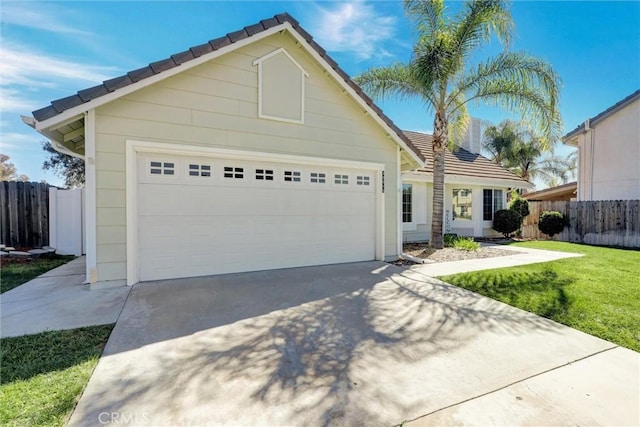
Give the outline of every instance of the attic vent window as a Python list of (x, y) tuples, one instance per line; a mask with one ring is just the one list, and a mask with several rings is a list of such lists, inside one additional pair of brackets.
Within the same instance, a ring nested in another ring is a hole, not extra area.
[(280, 48), (254, 61), (253, 65), (258, 65), (258, 117), (262, 118), (300, 124), (304, 123), (305, 80), (309, 75), (295, 59), (284, 49), (284, 48)]

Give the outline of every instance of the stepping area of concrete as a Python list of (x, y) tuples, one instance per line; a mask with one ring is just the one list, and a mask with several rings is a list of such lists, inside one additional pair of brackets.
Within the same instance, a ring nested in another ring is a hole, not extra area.
[(71, 426), (121, 424), (123, 419), (130, 425), (395, 425), (408, 421), (420, 425), (638, 425), (640, 421), (640, 354), (603, 340), (434, 279), (418, 266), (406, 269), (379, 262), (346, 264), (153, 282), (134, 286), (96, 369), (70, 421)]
[(497, 245), (483, 245), (484, 247), (508, 250), (514, 252), (514, 255), (499, 256), (491, 258), (475, 259), (427, 264), (419, 264), (412, 267), (415, 270), (432, 277), (436, 277), (455, 274), (489, 269), (511, 267), (536, 263), (553, 261), (566, 258), (581, 257), (581, 254), (535, 249), (522, 247)]
[(120, 313), (130, 289), (129, 287), (89, 291), (89, 285), (85, 285), (85, 258), (81, 257), (47, 272), (41, 276), (0, 295), (1, 316), (0, 328), (1, 338), (43, 332), (49, 330), (71, 329), (86, 326), (115, 323)]

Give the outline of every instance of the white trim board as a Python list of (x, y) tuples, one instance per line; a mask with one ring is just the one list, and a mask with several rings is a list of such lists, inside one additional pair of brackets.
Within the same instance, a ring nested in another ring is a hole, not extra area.
[(139, 282), (137, 204), (137, 183), (138, 179), (137, 160), (138, 153), (155, 153), (188, 156), (210, 157), (236, 159), (266, 161), (280, 163), (295, 163), (305, 165), (321, 165), (370, 170), (375, 172), (379, 180), (375, 193), (377, 210), (376, 215), (376, 221), (375, 256), (377, 260), (385, 260), (385, 221), (384, 212), (385, 196), (379, 183), (384, 171), (384, 164), (378, 163), (353, 161), (337, 159), (321, 158), (229, 149), (187, 145), (172, 143), (163, 143), (135, 140), (127, 140), (125, 153), (126, 173), (126, 213), (127, 273), (126, 285), (133, 285)]
[[(305, 78), (309, 77), (308, 73), (287, 51), (287, 50), (281, 47), (253, 61), (253, 65), (258, 67), (258, 118), (266, 119), (296, 124), (304, 124), (305, 108)], [(301, 76), (301, 92), (300, 109), (301, 113), (299, 119), (292, 119), (264, 114), (263, 109), (264, 88), (263, 71), (263, 62), (279, 54), (283, 54), (300, 70)]]

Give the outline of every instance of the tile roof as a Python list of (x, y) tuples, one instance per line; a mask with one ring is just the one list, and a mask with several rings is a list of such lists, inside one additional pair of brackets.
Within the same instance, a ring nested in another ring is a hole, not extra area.
[(552, 200), (559, 197), (567, 197), (567, 200), (576, 195), (577, 189), (577, 182), (573, 181), (568, 183), (553, 187), (540, 190), (533, 192), (528, 192), (523, 194), (522, 197), (528, 200), (536, 201), (537, 200)]
[(67, 97), (52, 101), (51, 105), (32, 112), (34, 118), (38, 121), (43, 121), (56, 116), (64, 111), (113, 92), (117, 90), (181, 65), (189, 61), (260, 33), (273, 27), (287, 23), (295, 30), (344, 81), (397, 135), (419, 157), (424, 160), (424, 156), (391, 120), (338, 65), (314, 39), (308, 32), (304, 30), (294, 18), (287, 13), (283, 13), (230, 33), (201, 45), (195, 46), (183, 52), (176, 53), (168, 58), (154, 62), (145, 67), (131, 71), (124, 75), (105, 81), (99, 85), (79, 91), (75, 94)]
[[(636, 99), (640, 99), (640, 88), (630, 95), (593, 117), (589, 119), (590, 125), (595, 125), (598, 121), (602, 120), (612, 114), (619, 109), (636, 100)], [(583, 123), (568, 133), (562, 138), (563, 140), (567, 139), (576, 134), (584, 130), (585, 124)]]
[[(524, 183), (528, 182), (480, 154), (475, 154), (457, 146), (454, 151), (446, 150), (445, 155), (445, 174), (498, 179), (504, 180), (519, 181)], [(427, 167), (419, 170), (419, 172), (433, 173), (432, 135), (410, 131), (404, 131), (404, 133), (422, 153), (427, 159)]]

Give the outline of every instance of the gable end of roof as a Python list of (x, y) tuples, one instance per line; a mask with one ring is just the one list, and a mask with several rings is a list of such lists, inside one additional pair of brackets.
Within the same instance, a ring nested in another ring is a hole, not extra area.
[(413, 143), (373, 101), (327, 53), (299, 23), (289, 13), (282, 13), (270, 18), (262, 20), (259, 23), (247, 26), (240, 30), (228, 33), (224, 36), (211, 40), (207, 43), (195, 46), (164, 59), (150, 63), (148, 66), (131, 71), (124, 75), (105, 81), (101, 84), (90, 88), (78, 91), (75, 95), (53, 101), (51, 105), (32, 112), (34, 118), (39, 122), (50, 119), (70, 109), (95, 100), (103, 96), (180, 66), (202, 56), (233, 44), (275, 27), (288, 23), (299, 36), (308, 43), (309, 47), (316, 52), (329, 67), (336, 72), (346, 85), (356, 93), (362, 100), (405, 145), (419, 161), (425, 162), (426, 158)]

